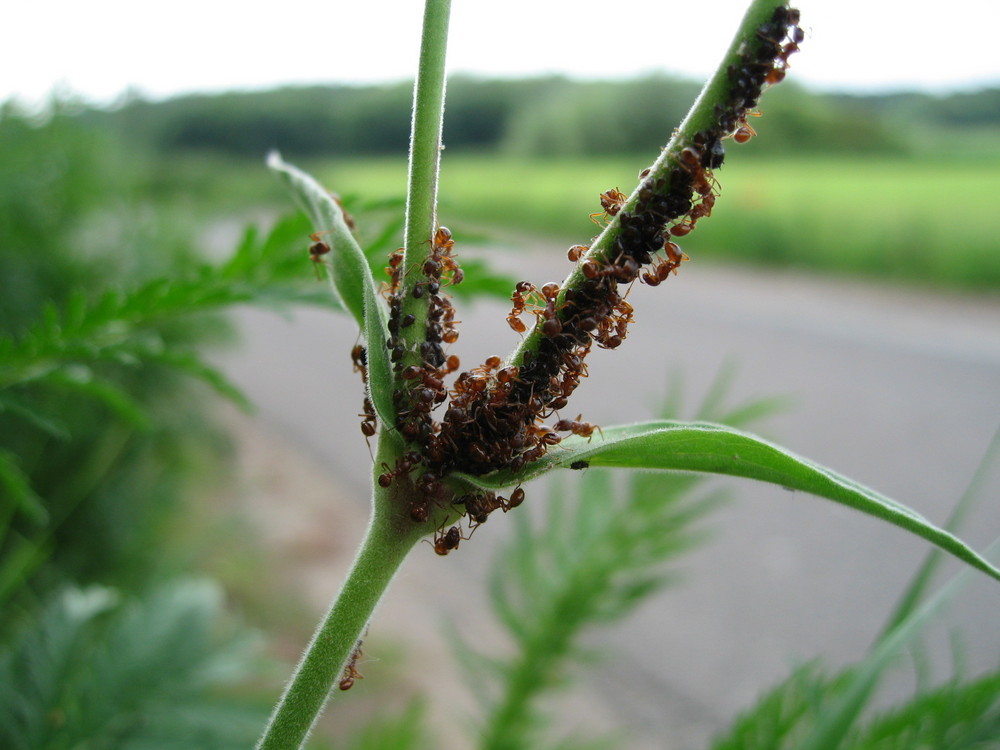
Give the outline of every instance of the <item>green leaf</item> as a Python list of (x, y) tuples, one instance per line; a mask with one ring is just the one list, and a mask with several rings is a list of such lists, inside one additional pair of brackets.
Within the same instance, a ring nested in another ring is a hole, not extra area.
[(633, 425), (605, 428), (602, 435), (588, 441), (575, 436), (562, 441), (560, 446), (516, 475), (506, 472), (466, 479), (480, 486), (500, 488), (532, 478), (555, 468), (590, 466), (682, 471), (736, 476), (772, 483), (790, 490), (800, 490), (846, 505), (914, 533), (999, 581), (1000, 571), (954, 536), (905, 506), (832, 471), (751, 434), (717, 424), (692, 422), (654, 421)]
[(334, 291), (344, 306), (354, 317), (359, 326), (364, 327), (364, 320), (366, 289), (374, 289), (375, 283), (365, 255), (355, 239), (345, 221), (343, 211), (331, 195), (310, 175), (283, 161), (277, 152), (272, 152), (268, 158), (268, 166), (277, 173), (299, 202), (332, 250), (328, 255)]
[[(9, 499), (32, 522), (39, 525), (45, 523), (49, 516), (40, 497), (33, 491), (28, 477), (18, 464), (16, 456), (9, 451), (0, 449), (0, 495)], [(0, 523), (0, 535), (6, 530), (6, 523)]]
[(376, 286), (367, 258), (345, 222), (343, 211), (337, 201), (311, 176), (284, 162), (276, 151), (268, 156), (268, 165), (279, 174), (296, 197), (332, 249), (329, 254), (333, 287), (345, 308), (351, 313), (362, 330), (367, 345), (369, 386), (372, 402), (383, 424), (393, 425), (395, 421), (392, 399), (393, 375), (386, 344), (387, 332), (387, 310), (376, 292)]
[(388, 309), (376, 294), (372, 285), (365, 285), (363, 290), (365, 314), (363, 327), (364, 337), (367, 344), (368, 384), (369, 394), (378, 416), (382, 423), (391, 427), (395, 425), (395, 408), (392, 397), (394, 387), (394, 377), (387, 344), (388, 318)]

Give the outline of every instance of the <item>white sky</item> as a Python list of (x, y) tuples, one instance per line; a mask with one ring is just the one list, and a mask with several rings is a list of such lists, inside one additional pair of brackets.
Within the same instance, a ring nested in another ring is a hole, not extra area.
[[(287, 0), (267, 5), (246, 0), (178, 0), (162, 4), (117, 0), (9, 0), (0, 14), (0, 100), (16, 97), (27, 103), (40, 103), (56, 86), (95, 102), (110, 102), (130, 87), (156, 98), (184, 92), (268, 87), (285, 83), (363, 82), (411, 79), (415, 67), (422, 4), (421, 0)], [(701, 79), (715, 66), (747, 4), (744, 0), (546, 0), (453, 0), (448, 70), (504, 76), (559, 72), (582, 77), (611, 77), (665, 70)], [(905, 87), (936, 91), (1000, 84), (1000, 56), (995, 35), (1000, 17), (999, 0), (957, 0), (947, 5), (948, 16), (919, 10), (913, 0), (799, 0), (803, 23), (808, 35), (802, 51), (792, 58), (793, 78), (813, 88), (864, 91)]]

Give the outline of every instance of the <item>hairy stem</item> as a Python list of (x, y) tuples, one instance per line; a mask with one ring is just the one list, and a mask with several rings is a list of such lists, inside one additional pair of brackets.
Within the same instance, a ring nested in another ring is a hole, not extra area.
[(423, 261), (430, 251), (430, 243), (436, 229), (436, 211), (446, 78), (445, 63), (451, 0), (426, 0), (424, 14), (418, 72), (415, 84), (411, 131), (407, 199), (404, 234), (403, 279), (401, 285), (401, 295), (404, 302), (404, 312), (415, 316), (417, 322), (404, 333), (405, 340), (417, 342), (424, 340), (428, 304), (413, 300), (410, 291), (421, 275), (408, 272)]
[[(330, 695), (331, 688), (340, 675), (355, 649), (376, 607), (406, 555), (427, 530), (403, 518), (394, 509), (399, 505), (376, 490), (371, 521), (364, 540), (344, 583), (327, 614), (316, 631), (257, 745), (258, 750), (289, 750), (303, 746)], [(380, 440), (379, 458), (389, 451), (384, 440)]]
[[(667, 145), (650, 168), (646, 179), (640, 183), (593, 243), (585, 257), (608, 261), (613, 244), (622, 232), (620, 217), (636, 208), (641, 187), (664, 177), (668, 186), (671, 172), (677, 170), (680, 164), (679, 156), (684, 147), (691, 144), (697, 134), (713, 127), (718, 120), (717, 108), (726, 108), (731, 98), (735, 83), (728, 74), (728, 67), (737, 62), (744, 49), (760, 45), (757, 29), (781, 6), (787, 6), (789, 0), (752, 0), (735, 34), (730, 46), (713, 75), (708, 80), (680, 126), (674, 132)], [(518, 365), (523, 361), (525, 352), (535, 352), (543, 335), (540, 327), (536, 326), (519, 344), (508, 361)], [(567, 290), (578, 287), (586, 281), (579, 264), (562, 283), (558, 301), (560, 306), (565, 299)]]

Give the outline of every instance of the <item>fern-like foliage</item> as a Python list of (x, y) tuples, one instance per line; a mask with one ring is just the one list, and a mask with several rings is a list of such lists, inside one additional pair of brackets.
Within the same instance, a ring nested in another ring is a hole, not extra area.
[(968, 681), (956, 679), (930, 690), (923, 691), (908, 703), (881, 714), (870, 721), (850, 738), (845, 745), (855, 750), (894, 750), (898, 748), (937, 750), (994, 750), (1000, 747), (1000, 669), (996, 669), (976, 679)]
[[(547, 692), (565, 683), (570, 665), (584, 655), (578, 642), (586, 629), (620, 621), (672, 579), (668, 563), (701, 538), (695, 523), (721, 502), (721, 493), (702, 488), (704, 480), (693, 475), (632, 473), (620, 478), (605, 470), (586, 470), (573, 494), (564, 487), (554, 487), (546, 501), (547, 517), (534, 525), (524, 513), (515, 513), (516, 533), (510, 547), (501, 551), (491, 579), (491, 597), (497, 616), (516, 644), (511, 658), (491, 659), (463, 648), (463, 659), (475, 676), (485, 707), (480, 747), (491, 750), (545, 747), (543, 712), (539, 702)], [(699, 410), (698, 417), (734, 424), (765, 415), (776, 407), (777, 401), (760, 401), (735, 409), (723, 409), (722, 400), (731, 371), (723, 372)], [(602, 742), (575, 737), (553, 746), (598, 747)], [(675, 392), (663, 411), (668, 418), (678, 414), (679, 392)], [(483, 674), (492, 678), (484, 684)]]
[[(866, 721), (858, 720), (856, 726), (843, 728), (845, 737), (836, 744), (837, 750), (994, 750), (1000, 747), (1000, 669), (995, 669), (973, 680), (954, 679), (942, 685), (922, 691), (905, 703), (884, 711)], [(725, 734), (711, 744), (711, 750), (795, 750), (803, 746), (815, 727), (841, 696), (850, 682), (852, 670), (828, 674), (815, 663), (798, 667), (788, 679), (769, 691), (735, 721)]]
[[(37, 431), (62, 441), (73, 437), (65, 412), (66, 404), (80, 399), (100, 404), (131, 427), (141, 430), (152, 429), (155, 420), (134, 385), (143, 370), (154, 367), (197, 379), (246, 407), (244, 396), (200, 353), (207, 341), (218, 340), (226, 325), (219, 319), (205, 319), (205, 313), (218, 313), (239, 303), (333, 305), (330, 293), (310, 277), (304, 252), (291, 252), (296, 245), (302, 247), (306, 229), (301, 217), (279, 220), (265, 236), (250, 227), (231, 257), (219, 264), (200, 263), (179, 267), (174, 277), (156, 279), (129, 288), (75, 289), (64, 304), (49, 302), (38, 320), (21, 332), (0, 334), (0, 415), (8, 429)], [(27, 519), (38, 522), (46, 515), (18, 458), (19, 450), (0, 450), (0, 496)]]
[(129, 366), (158, 362), (199, 377), (232, 397), (236, 392), (221, 375), (189, 352), (170, 347), (169, 332), (162, 327), (175, 318), (199, 313), (216, 312), (239, 303), (308, 303), (332, 306), (330, 296), (324, 288), (303, 287), (303, 256), (288, 254), (290, 235), (302, 240), (302, 222), (297, 218), (278, 222), (267, 236), (260, 238), (254, 229), (248, 230), (232, 257), (222, 264), (201, 264), (179, 271), (173, 278), (159, 278), (131, 289), (111, 289), (94, 296), (91, 290), (75, 290), (65, 306), (47, 305), (40, 320), (20, 336), (0, 338), (0, 392), (6, 396), (5, 404), (16, 404), (27, 413), (32, 408), (5, 390), (38, 382), (61, 388), (80, 388), (119, 411), (128, 412), (128, 397), (105, 381), (95, 388), (95, 366), (106, 363)]
[(181, 748), (244, 748), (250, 746), (267, 707), (250, 705), (236, 688), (251, 676), (260, 658), (253, 655), (255, 643), (248, 633), (223, 622), (223, 596), (215, 585), (202, 581), (188, 581), (165, 585), (141, 597), (129, 598), (108, 587), (66, 588), (53, 594), (0, 655), (0, 746), (13, 750), (57, 750), (84, 747), (142, 750)]

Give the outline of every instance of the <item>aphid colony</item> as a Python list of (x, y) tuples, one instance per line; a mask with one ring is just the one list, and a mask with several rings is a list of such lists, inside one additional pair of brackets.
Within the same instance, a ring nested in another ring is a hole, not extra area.
[[(645, 169), (632, 206), (617, 188), (600, 195), (602, 211), (591, 216), (596, 222), (617, 220), (617, 230), (608, 251), (598, 253), (583, 245), (572, 246), (566, 255), (580, 270), (565, 289), (552, 282), (538, 288), (525, 280), (516, 285), (507, 322), (520, 335), (529, 331), (521, 316), (533, 315), (536, 322), (519, 361), (505, 363), (495, 355), (476, 367), (459, 373), (449, 389), (444, 380), (460, 369), (459, 359), (443, 348), (459, 339), (454, 309), (444, 289), (463, 280), (449, 229), (437, 228), (426, 260), (408, 270), (422, 277), (403, 285), (403, 250), (391, 254), (386, 271), (390, 279), (382, 291), (389, 301), (388, 348), (398, 387), (392, 395), (396, 412), (395, 427), (408, 445), (393, 467), (383, 463), (377, 482), (385, 489), (400, 481), (410, 483), (408, 515), (416, 523), (426, 522), (435, 508), (450, 506), (467, 517), (472, 531), (495, 510), (507, 511), (523, 503), (524, 491), (517, 487), (508, 499), (486, 490), (452, 499), (444, 483), (451, 472), (481, 475), (500, 470), (514, 472), (539, 459), (567, 433), (590, 439), (599, 426), (557, 415), (588, 371), (584, 360), (594, 344), (610, 350), (622, 345), (634, 311), (618, 290), (637, 281), (657, 287), (688, 258), (673, 240), (691, 233), (700, 219), (711, 215), (718, 191), (712, 172), (723, 164), (726, 138), (743, 143), (755, 133), (747, 123), (765, 86), (782, 81), (789, 58), (803, 38), (797, 10), (780, 6), (728, 67), (730, 100), (715, 107), (713, 126), (695, 134), (680, 150), (667, 170), (655, 176)], [(415, 313), (404, 313), (406, 293), (426, 304), (425, 332), (419, 345), (405, 344), (401, 332), (418, 322)], [(457, 525), (437, 531), (432, 547), (444, 556), (466, 538)], [(377, 421), (370, 399), (365, 399), (361, 428), (366, 438), (375, 433)], [(355, 368), (367, 379), (366, 352), (359, 345), (351, 352)], [(447, 401), (442, 421), (434, 421), (432, 412)], [(314, 261), (323, 251), (314, 245)], [(586, 462), (576, 462), (571, 468), (584, 468)]]

